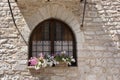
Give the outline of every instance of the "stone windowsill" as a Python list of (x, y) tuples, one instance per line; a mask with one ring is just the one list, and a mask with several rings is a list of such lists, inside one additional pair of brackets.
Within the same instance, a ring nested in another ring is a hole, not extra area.
[(62, 74), (67, 72), (70, 71), (68, 72), (74, 71), (78, 71), (78, 67), (50, 67), (42, 68), (38, 70), (35, 70), (34, 66), (28, 66), (28, 68), (31, 74), (35, 76), (43, 76), (41, 75), (45, 76), (44, 75), (50, 76), (48, 75), (55, 75), (57, 73), (62, 75)]
[[(52, 67), (46, 67), (41, 69), (46, 69), (51, 68), (49, 69), (56, 68), (70, 68), (68, 69), (73, 68), (78, 68), (75, 66), (56, 66)], [(31, 69), (35, 69), (34, 66), (29, 66), (26, 68)]]

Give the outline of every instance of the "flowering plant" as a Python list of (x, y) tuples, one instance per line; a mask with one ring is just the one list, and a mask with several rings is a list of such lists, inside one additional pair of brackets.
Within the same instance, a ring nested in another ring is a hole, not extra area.
[(47, 55), (44, 56), (41, 52), (40, 55), (38, 58), (34, 57), (31, 57), (30, 61), (29, 59), (30, 65), (30, 66), (34, 66), (36, 70), (37, 70), (43, 67), (52, 66), (55, 62), (53, 58)]
[(66, 51), (62, 51), (60, 54), (56, 54), (54, 57), (55, 60), (59, 62), (57, 63), (62, 62), (64, 62), (69, 65), (71, 65), (71, 62), (75, 62), (75, 58), (74, 60), (73, 56), (68, 56), (66, 53)]
[(40, 55), (38, 58), (34, 57), (33, 57), (29, 60), (30, 64), (30, 66), (34, 66), (36, 70), (37, 70), (43, 67), (48, 67), (46, 66), (53, 67), (51, 66), (56, 65), (60, 63), (60, 62), (64, 62), (68, 65), (71, 65), (71, 62), (75, 62), (75, 60), (71, 55), (71, 57), (66, 55), (66, 53), (67, 52), (63, 51), (59, 54), (53, 55), (52, 56), (48, 55), (49, 54), (43, 55), (41, 52)]

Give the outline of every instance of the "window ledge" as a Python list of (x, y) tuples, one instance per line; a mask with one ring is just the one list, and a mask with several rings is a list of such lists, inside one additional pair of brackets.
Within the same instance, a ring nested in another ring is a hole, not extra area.
[(64, 71), (62, 72), (67, 71), (69, 70), (70, 71), (76, 70), (75, 71), (79, 70), (78, 69), (78, 67), (67, 67), (63, 66), (65, 67), (61, 66), (57, 67), (58, 66), (52, 67), (47, 67), (36, 70), (34, 67), (35, 66), (29, 66), (27, 67), (31, 74), (35, 76), (37, 76), (42, 75), (40, 76), (44, 75), (48, 75), (46, 76), (51, 75), (53, 75), (60, 71)]
[[(62, 68), (66, 68), (64, 69), (69, 68), (69, 69), (73, 68), (77, 68), (77, 66), (53, 66), (55, 67), (50, 67), (40, 68), (43, 69), (54, 69), (54, 68), (56, 69), (59, 68), (57, 69)], [(28, 66), (27, 69), (35, 69), (35, 67), (33, 66)]]
[(31, 69), (35, 69), (34, 66), (29, 66), (26, 68)]

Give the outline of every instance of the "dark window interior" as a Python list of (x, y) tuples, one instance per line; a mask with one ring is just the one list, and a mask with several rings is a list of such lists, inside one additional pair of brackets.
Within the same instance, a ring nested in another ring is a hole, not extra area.
[(76, 66), (77, 65), (77, 61), (76, 57), (77, 59), (76, 50), (76, 44), (75, 37), (72, 31), (69, 27), (69, 26), (64, 23), (61, 21), (54, 19), (48, 19), (50, 20), (46, 20), (41, 23), (38, 25), (37, 26), (33, 31), (30, 37), (29, 46), (29, 58), (32, 57), (36, 57), (40, 54), (39, 53), (47, 54), (51, 54), (49, 55), (59, 53), (62, 51), (66, 51), (66, 52), (69, 56), (73, 56), (76, 60), (76, 63), (73, 63), (72, 66)]

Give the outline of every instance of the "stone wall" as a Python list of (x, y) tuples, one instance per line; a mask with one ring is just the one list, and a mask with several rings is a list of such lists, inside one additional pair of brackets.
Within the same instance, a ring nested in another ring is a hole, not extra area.
[(120, 32), (120, 28), (119, 30), (120, 22), (119, 24), (120, 18), (120, 8), (119, 4), (120, 6), (120, 1), (118, 0), (117, 1), (115, 0), (110, 1), (112, 0), (105, 0), (103, 1), (96, 1), (97, 4), (96, 7), (100, 16), (102, 19), (104, 25), (103, 26), (105, 30), (105, 31), (109, 33), (114, 42), (114, 43), (119, 50), (120, 46), (120, 42), (119, 44), (120, 38), (120, 36), (119, 38), (120, 34), (119, 36)]
[[(16, 23), (19, 29), (27, 42), (28, 42), (30, 34), (37, 24), (46, 19), (51, 18), (55, 18), (63, 21), (69, 25), (75, 33), (77, 41), (78, 67), (60, 68), (48, 68), (46, 69), (38, 75), (37, 76), (34, 72), (33, 74), (27, 69), (28, 53), (28, 48), (21, 37), (14, 25), (12, 19), (9, 8), (7, 0), (0, 0), (0, 65), (0, 79), (3, 80), (120, 80), (120, 53), (119, 48), (115, 47), (119, 45), (119, 28), (120, 24), (119, 20), (120, 6), (120, 1), (118, 0), (88, 0), (88, 2), (86, 10), (84, 28), (80, 31), (80, 26), (82, 18), (83, 4), (78, 0), (52, 0), (48, 3), (47, 0), (20, 0), (16, 3), (14, 0), (10, 0)], [(113, 36), (111, 38), (111, 35), (115, 35)], [(113, 44), (116, 43), (118, 44)]]

